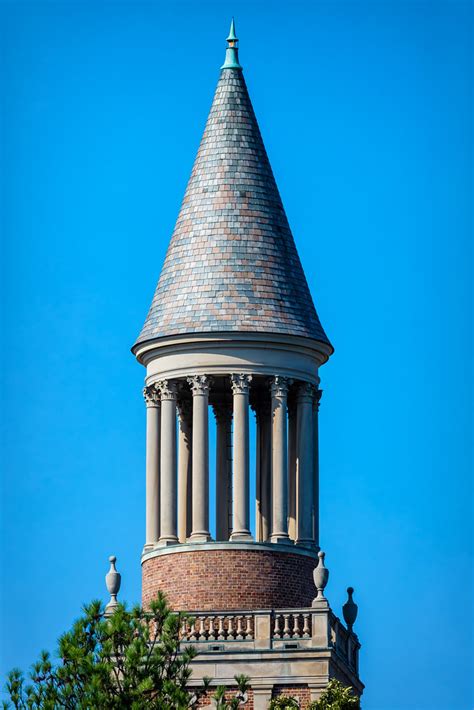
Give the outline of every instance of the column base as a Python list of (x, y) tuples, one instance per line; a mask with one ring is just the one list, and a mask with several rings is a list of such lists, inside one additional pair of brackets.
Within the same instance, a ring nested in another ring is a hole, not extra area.
[(179, 544), (179, 541), (177, 537), (165, 537), (167, 538), (162, 538), (158, 541), (157, 546), (164, 547)]
[(233, 531), (230, 536), (229, 540), (232, 542), (233, 541), (249, 541), (253, 540), (253, 536), (251, 535), (250, 531)]
[(204, 542), (210, 542), (212, 539), (210, 533), (205, 531), (202, 531), (198, 532), (193, 532), (187, 540), (187, 541), (195, 543)]
[(269, 540), (271, 543), (292, 545), (294, 544), (292, 540), (290, 539), (288, 534), (282, 533), (275, 533), (270, 536), (270, 540)]
[(296, 545), (300, 547), (304, 547), (305, 549), (309, 549), (317, 551), (319, 550), (319, 546), (317, 546), (314, 540), (310, 539), (297, 539), (295, 542)]

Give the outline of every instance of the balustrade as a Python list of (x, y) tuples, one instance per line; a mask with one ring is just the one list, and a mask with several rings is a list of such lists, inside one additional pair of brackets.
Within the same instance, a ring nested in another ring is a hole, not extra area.
[(254, 641), (254, 615), (243, 612), (242, 613), (212, 614), (205, 613), (191, 614), (189, 618), (185, 618), (182, 623), (181, 630), (181, 641), (189, 642), (196, 641), (200, 642), (215, 641)]
[(242, 642), (246, 647), (257, 648), (283, 648), (288, 651), (307, 648), (331, 648), (357, 673), (359, 643), (356, 635), (345, 627), (338, 617), (328, 608), (318, 611), (307, 609), (288, 609), (256, 612), (238, 611), (225, 613), (207, 612), (190, 613), (183, 619), (181, 627), (181, 642), (207, 644), (214, 642), (225, 645)]

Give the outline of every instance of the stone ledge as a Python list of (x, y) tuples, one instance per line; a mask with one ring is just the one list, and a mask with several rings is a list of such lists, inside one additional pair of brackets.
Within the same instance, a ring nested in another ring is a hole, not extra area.
[(269, 543), (250, 541), (217, 541), (213, 542), (191, 543), (190, 542), (177, 544), (168, 546), (157, 546), (150, 550), (144, 550), (141, 559), (142, 563), (155, 557), (173, 554), (180, 554), (192, 552), (221, 551), (242, 550), (252, 552), (267, 552), (301, 555), (305, 557), (309, 557), (317, 561), (319, 548), (315, 546), (314, 550), (294, 544), (290, 545), (286, 544)]

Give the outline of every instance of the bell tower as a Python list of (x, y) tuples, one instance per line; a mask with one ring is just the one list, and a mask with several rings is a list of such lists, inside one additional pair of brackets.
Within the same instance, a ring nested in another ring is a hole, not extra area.
[[(183, 642), (197, 644), (199, 654), (193, 664), (192, 683), (210, 675), (215, 685), (232, 684), (235, 674), (244, 673), (250, 677), (247, 707), (266, 708), (270, 699), (278, 694), (295, 695), (303, 708), (320, 694), (331, 677), (337, 677), (361, 694), (363, 687), (358, 677), (358, 638), (352, 631), (355, 603), (348, 607), (349, 629), (333, 614), (323, 593), (328, 575), (319, 543), (319, 478), (318, 449), (319, 369), (334, 351), (318, 318), (257, 123), (238, 57), (238, 41), (233, 20), (215, 95), (148, 316), (132, 351), (146, 370), (146, 535), (142, 556), (143, 604), (164, 590), (173, 609), (192, 611), (193, 624), (182, 629)], [(215, 458), (215, 508), (210, 511), (210, 456)], [(209, 412), (215, 417), (216, 451), (209, 452)], [(256, 456), (250, 456), (250, 416), (256, 419)], [(255, 506), (255, 531), (251, 531), (250, 506)]]

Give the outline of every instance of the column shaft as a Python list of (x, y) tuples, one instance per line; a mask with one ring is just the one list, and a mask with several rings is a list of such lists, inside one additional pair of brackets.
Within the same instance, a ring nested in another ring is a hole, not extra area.
[(297, 543), (301, 545), (314, 546), (313, 533), (313, 517), (314, 495), (313, 466), (313, 387), (310, 383), (304, 382), (299, 385), (297, 396), (297, 474), (298, 488), (297, 493), (298, 497), (297, 512)]
[(213, 406), (216, 422), (216, 536), (216, 540), (228, 540), (230, 535), (229, 528), (229, 519), (230, 515), (229, 506), (229, 488), (230, 484), (229, 480), (230, 472), (228, 456), (229, 440), (231, 433), (232, 410), (230, 402), (221, 402)]
[(256, 485), (257, 489), (256, 502), (256, 541), (266, 541), (270, 538), (271, 532), (271, 406), (269, 401), (260, 401), (253, 405), (256, 415)]
[(153, 386), (147, 386), (143, 392), (147, 408), (146, 431), (146, 536), (145, 547), (151, 548), (158, 542), (160, 534), (160, 463), (160, 405), (159, 394)]
[(232, 374), (231, 378), (233, 394), (234, 432), (233, 508), (233, 515), (231, 540), (251, 539), (249, 508), (249, 388), (252, 376), (242, 374)]
[(271, 384), (272, 404), (272, 530), (271, 541), (277, 543), (289, 543), (287, 523), (288, 499), (287, 477), (288, 473), (287, 466), (287, 395), (289, 383), (285, 377), (275, 376)]
[(178, 537), (180, 542), (184, 543), (191, 533), (191, 506), (192, 496), (191, 492), (192, 482), (192, 456), (191, 441), (192, 437), (191, 416), (191, 407), (189, 401), (181, 401), (178, 405), (179, 420), (178, 437)]
[(272, 482), (271, 477), (272, 461), (271, 438), (271, 406), (269, 405), (263, 417), (261, 431), (261, 450), (262, 492), (261, 503), (262, 525), (262, 535), (263, 541), (269, 541), (272, 531)]
[(313, 489), (313, 537), (315, 545), (319, 548), (319, 420), (319, 405), (322, 394), (322, 390), (316, 389), (313, 394)]
[(202, 542), (210, 540), (209, 525), (209, 455), (208, 432), (208, 404), (210, 379), (203, 374), (187, 378), (192, 389), (193, 399), (192, 442), (193, 468), (192, 473), (192, 531), (190, 539), (196, 542)]
[(290, 539), (296, 540), (297, 499), (297, 457), (296, 453), (297, 443), (297, 417), (296, 406), (293, 405), (288, 408), (288, 494), (289, 498), (288, 513), (288, 531)]
[(168, 545), (177, 543), (177, 478), (176, 474), (177, 454), (176, 425), (176, 408), (177, 388), (176, 383), (165, 380), (158, 382), (161, 395), (161, 444), (160, 451), (161, 487), (160, 544)]

